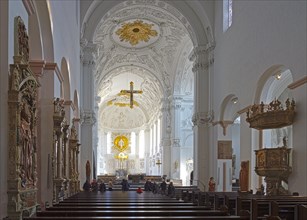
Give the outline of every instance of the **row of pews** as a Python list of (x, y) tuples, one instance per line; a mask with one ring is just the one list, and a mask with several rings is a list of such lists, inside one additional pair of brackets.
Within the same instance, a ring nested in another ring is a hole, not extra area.
[(215, 210), (225, 210), (231, 215), (248, 216), (250, 220), (267, 219), (297, 220), (307, 220), (307, 196), (272, 196), (254, 195), (249, 193), (227, 192), (203, 192), (191, 190), (182, 190), (182, 199), (187, 202), (191, 202), (200, 206), (205, 206)]
[(231, 219), (250, 219), (246, 216), (242, 217), (235, 215), (229, 215), (229, 211), (220, 209), (216, 210), (208, 206), (200, 205), (191, 202), (180, 200), (159, 194), (154, 194), (150, 192), (143, 192), (142, 194), (138, 194), (134, 191), (108, 191), (104, 192), (81, 192), (43, 211), (38, 211), (35, 216), (24, 218), (30, 220), (36, 220), (40, 219), (44, 220), (49, 219), (69, 220), (84, 219), (149, 219), (214, 219), (224, 220)]

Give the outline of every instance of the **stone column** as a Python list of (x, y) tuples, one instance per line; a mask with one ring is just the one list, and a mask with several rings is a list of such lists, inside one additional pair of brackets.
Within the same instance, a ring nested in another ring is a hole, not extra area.
[[(96, 51), (96, 45), (92, 43), (82, 40), (81, 45), (82, 50), (81, 53), (81, 60), (82, 64), (81, 75), (81, 92), (82, 96), (80, 100), (81, 102), (81, 146), (82, 144), (81, 153), (81, 172), (80, 170), (81, 178), (81, 182), (84, 182), (86, 180), (85, 167), (87, 160), (89, 160), (91, 165), (91, 171), (93, 174), (93, 162), (94, 134), (93, 127), (96, 121), (95, 112), (95, 85), (94, 80), (95, 64), (95, 60), (94, 55)], [(93, 176), (89, 177), (92, 178)]]
[(166, 175), (168, 179), (169, 178), (171, 177), (171, 141), (170, 137), (171, 131), (171, 121), (170, 104), (168, 99), (162, 99), (162, 106), (161, 113), (162, 111), (161, 126), (161, 138), (162, 158), (162, 175)]
[(194, 48), (190, 56), (190, 60), (194, 62), (192, 70), (194, 73), (194, 114), (192, 120), (194, 125), (193, 129), (194, 133), (194, 180), (196, 180), (197, 184), (200, 188), (200, 189), (204, 189), (204, 185), (207, 185), (210, 175), (210, 159), (208, 155), (210, 155), (210, 137), (209, 133), (210, 131), (209, 126), (211, 125), (213, 118), (213, 113), (211, 109), (210, 102), (210, 76), (210, 67), (213, 62), (213, 57), (212, 53), (215, 45), (207, 44), (209, 45), (201, 46)]

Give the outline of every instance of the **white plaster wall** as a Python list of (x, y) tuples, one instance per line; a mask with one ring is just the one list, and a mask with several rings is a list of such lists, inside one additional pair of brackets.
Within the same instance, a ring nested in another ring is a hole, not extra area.
[(240, 165), (240, 160), (241, 162), (240, 155), (240, 124), (234, 124), (230, 127), (232, 131), (232, 142), (233, 154), (236, 155), (235, 168), (234, 174), (235, 178), (239, 179)]
[(294, 81), (299, 79), (306, 74), (306, 1), (262, 1), (253, 0), (249, 1), (233, 1), (233, 22), (231, 27), (224, 34), (222, 30), (222, 1), (216, 1), (215, 31), (216, 41), (214, 70), (214, 78), (215, 98), (214, 107), (217, 108), (222, 99), (228, 94), (237, 94), (242, 107), (251, 104), (256, 90), (256, 83), (263, 72), (271, 66), (275, 64), (283, 64), (290, 69), (294, 77)]
[[(213, 104), (215, 111), (218, 111), (219, 105), (228, 94), (237, 94), (241, 104), (242, 108), (253, 103), (257, 83), (261, 75), (271, 66), (277, 64), (281, 64), (289, 68), (293, 75), (294, 81), (298, 80), (306, 75), (306, 1), (260, 1), (253, 0), (249, 1), (233, 1), (233, 22), (231, 27), (224, 34), (222, 24), (222, 1), (216, 1), (215, 14), (215, 37), (216, 42), (214, 70), (214, 100)], [(298, 121), (293, 125), (293, 146), (297, 146), (297, 152), (301, 152), (298, 157), (306, 157), (306, 139), (305, 135), (297, 135), (307, 130), (303, 122), (306, 122), (306, 108), (300, 106), (300, 111), (297, 118)], [(307, 165), (303, 166), (299, 165), (300, 169), (299, 173), (291, 175), (290, 189), (292, 184), (302, 193), (306, 193), (306, 177)], [(244, 142), (244, 148), (251, 148), (251, 138), (248, 138), (252, 131), (243, 131), (241, 128), (241, 143)], [(301, 105), (306, 105), (306, 92), (297, 92), (293, 97), (301, 100)], [(252, 189), (257, 185), (257, 178), (251, 177)], [(247, 149), (242, 154), (242, 160), (249, 159)], [(254, 143), (252, 148), (258, 148), (258, 144)], [(241, 120), (245, 120), (245, 115)], [(251, 151), (251, 156), (255, 153)]]
[[(217, 180), (216, 191), (223, 191), (223, 184), (225, 180), (226, 188), (226, 191), (232, 191), (232, 182), (231, 184), (232, 176), (232, 160), (228, 159), (218, 159), (217, 157), (215, 158), (217, 161), (217, 168), (216, 166), (217, 172)], [(232, 141), (232, 131), (231, 127), (228, 127), (226, 134), (225, 136), (223, 133), (223, 129), (219, 124), (217, 128), (218, 141)], [(226, 175), (226, 179), (224, 179), (223, 175), (224, 169), (224, 163), (226, 163), (226, 171), (225, 169)], [(218, 145), (216, 145), (216, 148), (218, 148)]]
[(80, 44), (79, 19), (77, 16), (76, 10), (78, 7), (79, 1), (61, 0), (63, 1), (50, 1), (50, 10), (53, 27), (53, 37), (55, 61), (60, 68), (61, 61), (64, 56), (67, 60), (70, 83), (70, 93), (71, 95), (70, 100), (73, 100), (73, 95), (75, 90), (80, 91)]

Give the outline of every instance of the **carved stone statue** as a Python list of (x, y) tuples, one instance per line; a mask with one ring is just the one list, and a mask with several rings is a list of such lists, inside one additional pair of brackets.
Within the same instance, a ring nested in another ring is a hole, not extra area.
[(215, 182), (213, 177), (210, 177), (209, 184), (208, 182), (209, 190), (210, 192), (214, 192), (215, 190), (216, 183)]
[(240, 191), (248, 191), (249, 185), (249, 161), (242, 161), (241, 164), (240, 176), (239, 177)]
[(90, 177), (91, 169), (89, 160), (87, 160), (86, 165), (86, 179), (90, 181)]

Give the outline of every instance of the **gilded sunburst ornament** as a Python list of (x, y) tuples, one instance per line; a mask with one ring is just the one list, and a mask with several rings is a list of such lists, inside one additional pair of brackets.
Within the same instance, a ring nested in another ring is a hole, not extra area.
[(121, 41), (125, 41), (130, 43), (133, 46), (137, 45), (140, 41), (148, 42), (150, 38), (158, 35), (157, 31), (151, 28), (155, 25), (153, 24), (144, 23), (142, 20), (136, 20), (133, 22), (123, 23), (121, 28), (120, 28), (115, 32), (119, 37)]

